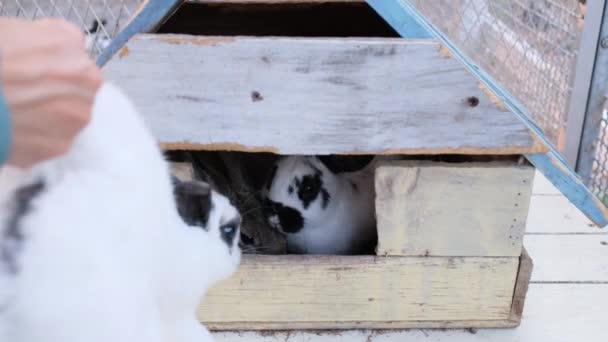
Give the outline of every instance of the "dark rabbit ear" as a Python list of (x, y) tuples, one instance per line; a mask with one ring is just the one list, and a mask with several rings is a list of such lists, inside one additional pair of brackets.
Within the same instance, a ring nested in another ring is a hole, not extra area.
[(351, 172), (358, 171), (366, 167), (371, 162), (374, 157), (373, 155), (356, 155), (352, 156), (346, 155), (328, 155), (324, 156), (319, 156), (317, 157), (331, 172), (336, 173)]
[(187, 181), (183, 182), (178, 180), (174, 185), (174, 193), (176, 200), (177, 208), (179, 213), (182, 218), (188, 225), (195, 226), (205, 227), (207, 223), (212, 205), (211, 200), (211, 190), (208, 184), (200, 181)]
[(278, 168), (275, 164), (270, 170), (267, 176), (267, 178), (265, 182), (265, 186), (266, 190), (270, 190), (278, 169)]

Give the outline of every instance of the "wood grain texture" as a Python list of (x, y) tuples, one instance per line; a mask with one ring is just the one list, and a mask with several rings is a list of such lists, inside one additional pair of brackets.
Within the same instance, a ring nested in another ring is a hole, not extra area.
[(362, 322), (392, 322), (396, 326), (407, 322), (485, 320), (509, 320), (519, 258), (505, 258), (375, 257), (370, 256), (348, 257), (324, 256), (252, 256), (246, 255), (239, 272), (230, 279), (209, 292), (199, 310), (201, 320), (217, 328), (228, 323), (235, 329), (268, 326), (272, 324), (281, 325), (285, 328), (308, 326), (317, 328), (333, 326), (361, 326)]
[[(497, 107), (470, 75), (461, 68), (458, 62), (441, 54), (439, 45), (433, 42), (386, 39), (303, 39), (281, 38), (198, 37), (177, 35), (138, 35), (127, 44), (128, 53), (107, 63), (106, 78), (119, 82), (127, 91), (143, 113), (156, 136), (162, 143), (194, 149), (215, 149), (219, 144), (243, 151), (266, 151), (283, 154), (352, 154), (361, 153), (386, 154), (395, 153), (414, 154), (427, 153), (514, 154), (546, 150), (530, 134), (518, 119)], [(472, 108), (467, 101), (469, 97), (479, 98), (479, 104)]]
[(402, 21), (412, 18), (444, 45), (454, 59), (460, 61), (496, 98), (525, 124), (549, 151), (544, 154), (526, 154), (527, 159), (548, 178), (563, 194), (595, 223), (601, 227), (608, 225), (608, 208), (590, 191), (586, 187), (577, 175), (568, 165), (561, 155), (544, 135), (541, 129), (531, 120), (525, 107), (507, 91), (492, 77), (469, 58), (442, 32), (435, 26), (410, 2), (401, 0), (385, 0), (383, 6), (391, 6), (391, 12), (378, 12), (396, 31)]
[(456, 329), (507, 328), (514, 328), (520, 325), (520, 321), (509, 319), (496, 320), (434, 321), (334, 321), (286, 322), (217, 322), (205, 323), (205, 326), (212, 331), (261, 331), (265, 334), (272, 334), (271, 330), (278, 331), (303, 331), (310, 330), (320, 332), (324, 330), (335, 331), (339, 330), (368, 329)]
[(376, 211), (378, 231), (377, 255), (432, 256), (520, 256), (522, 251), (522, 242), (533, 184), (534, 170), (530, 165), (519, 165), (515, 162), (467, 163), (443, 163), (427, 161), (390, 161), (376, 168)]
[(605, 342), (608, 338), (608, 332), (606, 328), (606, 317), (608, 305), (608, 284), (530, 284), (530, 289), (521, 324), (517, 329), (441, 329), (437, 330), (417, 329), (386, 331), (353, 330), (343, 331), (309, 331), (245, 332), (241, 331), (231, 332), (218, 332), (213, 335), (218, 342), (370, 342), (536, 342), (540, 341), (555, 342), (571, 342), (575, 341), (596, 342)]
[(523, 312), (533, 269), (533, 262), (526, 250), (523, 249), (520, 259), (519, 267), (513, 297), (510, 320), (516, 322), (521, 322)]

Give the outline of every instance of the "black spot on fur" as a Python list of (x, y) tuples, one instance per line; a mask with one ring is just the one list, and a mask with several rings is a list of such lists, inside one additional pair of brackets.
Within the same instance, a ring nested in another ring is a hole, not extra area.
[(203, 182), (193, 181), (182, 182), (178, 180), (176, 185), (174, 179), (174, 194), (178, 211), (184, 222), (191, 226), (197, 226), (202, 228), (208, 230), (207, 224), (210, 212), (213, 208), (211, 200), (211, 191), (209, 185)]
[(288, 188), (288, 194), (292, 194), (294, 191), (293, 185), (292, 187), (291, 184)]
[(10, 274), (15, 274), (19, 271), (17, 259), (18, 253), (23, 248), (24, 236), (20, 226), (21, 220), (31, 209), (31, 203), (34, 198), (44, 190), (46, 184), (41, 180), (31, 184), (20, 188), (15, 192), (14, 199), (15, 206), (12, 213), (9, 217), (2, 239), (1, 250), (1, 259)]
[(105, 26), (107, 23), (105, 19), (102, 19), (101, 21), (97, 19), (95, 19), (88, 31), (89, 34), (97, 33), (101, 27)]
[(358, 187), (357, 184), (352, 181), (350, 181), (350, 184), (353, 190), (356, 192), (358, 191)]
[(318, 169), (314, 175), (307, 175), (303, 177), (301, 181), (295, 178), (295, 183), (298, 190), (297, 194), (299, 198), (302, 202), (304, 208), (307, 209), (310, 205), (318, 196), (320, 192), (325, 189), (322, 188), (323, 182), (321, 178), (322, 173)]
[(361, 170), (371, 163), (374, 157), (373, 155), (348, 156), (336, 155), (328, 155), (326, 156), (319, 156), (317, 157), (331, 172), (335, 174), (347, 172), (353, 172)]
[(288, 233), (297, 233), (303, 228), (304, 224), (304, 220), (300, 212), (295, 209), (267, 199), (266, 202), (266, 206), (270, 209), (266, 211), (267, 217), (271, 216), (276, 215), (278, 216), (280, 225), (283, 232)]

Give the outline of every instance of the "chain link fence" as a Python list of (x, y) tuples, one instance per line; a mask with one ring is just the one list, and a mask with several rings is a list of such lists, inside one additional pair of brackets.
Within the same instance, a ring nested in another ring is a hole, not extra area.
[[(571, 94), (585, 11), (585, 0), (408, 0), (453, 41), (470, 58), (498, 81), (522, 103), (526, 106), (535, 122), (542, 128), (548, 138), (560, 149), (564, 148), (568, 105)], [(50, 16), (63, 17), (81, 27), (88, 35), (88, 45), (93, 55), (98, 55), (126, 22), (142, 0), (0, 0), (0, 16), (15, 16), (33, 19)], [(596, 145), (592, 179), (588, 182), (592, 189), (603, 199), (608, 192), (608, 113), (604, 113), (604, 118)]]
[(593, 162), (591, 170), (590, 179), (585, 180), (593, 192), (598, 195), (602, 202), (608, 206), (608, 108), (603, 108), (601, 115), (599, 134), (594, 143), (594, 148), (585, 153), (593, 153)]
[[(565, 147), (568, 107), (572, 94), (576, 63), (586, 10), (586, 0), (408, 0), (473, 61), (500, 83), (527, 108), (532, 118), (560, 151)], [(608, 110), (604, 108), (599, 122), (600, 126), (592, 148), (582, 149), (581, 153), (592, 153), (593, 164), (590, 174), (585, 176), (584, 181), (603, 202), (608, 205)]]
[(547, 137), (559, 148), (564, 147), (568, 102), (571, 93), (580, 34), (582, 30), (584, 6), (577, 0), (410, 0), (437, 28), (442, 31), (470, 58), (512, 93), (530, 112), (534, 121), (543, 129)]
[(82, 28), (87, 35), (87, 45), (93, 56), (99, 55), (130, 17), (142, 0), (0, 0), (0, 16), (10, 16), (34, 19), (45, 17), (62, 17)]

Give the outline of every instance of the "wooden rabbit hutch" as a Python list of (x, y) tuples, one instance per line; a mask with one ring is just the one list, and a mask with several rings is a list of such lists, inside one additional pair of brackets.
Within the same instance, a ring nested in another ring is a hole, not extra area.
[(519, 325), (532, 265), (522, 245), (535, 169), (539, 170), (598, 225), (606, 225), (606, 211), (567, 166), (531, 122), (511, 111), (507, 103), (455, 57), (453, 48), (434, 39), (403, 39), (398, 36), (417, 31), (408, 7), (397, 1), (296, 0), (166, 1), (147, 0), (99, 61), (108, 79), (118, 82), (131, 96), (166, 150), (213, 150), (305, 155), (349, 154), (450, 155), (470, 156), (470, 162), (450, 163), (422, 160), (392, 161), (380, 166), (375, 174), (378, 241), (376, 256), (245, 255), (239, 273), (210, 291), (201, 305), (200, 318), (212, 329), (298, 329), (450, 327), (511, 327)]

